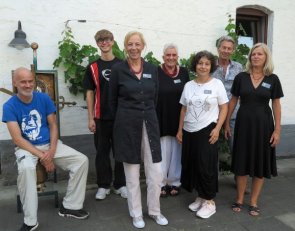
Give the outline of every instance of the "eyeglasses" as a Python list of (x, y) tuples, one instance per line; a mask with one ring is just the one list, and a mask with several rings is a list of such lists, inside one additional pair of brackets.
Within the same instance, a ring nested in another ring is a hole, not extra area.
[(101, 38), (96, 41), (100, 44), (102, 44), (103, 42), (108, 43), (112, 41), (112, 39), (110, 38)]

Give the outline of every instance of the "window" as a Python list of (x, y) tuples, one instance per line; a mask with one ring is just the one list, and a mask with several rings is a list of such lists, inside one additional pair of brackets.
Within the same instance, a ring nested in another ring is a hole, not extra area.
[(254, 44), (258, 42), (262, 42), (267, 43), (268, 35), (267, 37), (268, 25), (268, 14), (267, 14), (263, 11), (257, 9), (251, 8), (241, 7), (243, 8), (238, 8), (236, 14), (236, 22), (237, 34), (241, 36), (240, 39), (244, 43), (246, 43), (250, 48)]

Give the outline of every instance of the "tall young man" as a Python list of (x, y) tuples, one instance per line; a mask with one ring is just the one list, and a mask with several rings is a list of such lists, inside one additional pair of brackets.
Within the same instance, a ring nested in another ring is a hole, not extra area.
[(84, 87), (86, 91), (86, 98), (88, 110), (88, 127), (90, 131), (94, 133), (94, 141), (97, 153), (95, 162), (96, 167), (98, 190), (95, 197), (98, 200), (102, 200), (106, 198), (106, 196), (110, 194), (110, 188), (113, 181), (114, 192), (121, 195), (123, 198), (127, 198), (127, 192), (123, 164), (119, 162), (115, 161), (114, 168), (114, 182), (113, 179), (113, 171), (111, 166), (110, 153), (112, 145), (113, 118), (110, 111), (108, 101), (109, 81), (111, 74), (111, 70), (112, 66), (121, 61), (115, 57), (112, 51), (112, 48), (114, 44), (114, 39), (113, 34), (109, 31), (104, 29), (97, 32), (94, 37), (97, 45), (101, 53), (101, 57), (97, 60), (89, 65), (87, 68), (84, 80)]

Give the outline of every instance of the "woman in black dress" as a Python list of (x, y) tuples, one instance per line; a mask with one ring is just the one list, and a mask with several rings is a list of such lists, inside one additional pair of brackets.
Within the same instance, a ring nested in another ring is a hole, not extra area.
[[(236, 76), (231, 91), (233, 96), (230, 101), (228, 113), (225, 126), (225, 134), (230, 135), (229, 121), (234, 108), (240, 97), (240, 107), (238, 112), (235, 126), (232, 165), (231, 170), (237, 177), (237, 197), (235, 203), (232, 204), (233, 211), (240, 212), (244, 201), (244, 195), (247, 183), (248, 175), (252, 178), (251, 194), (250, 199), (249, 214), (253, 216), (258, 216), (260, 212), (258, 205), (258, 199), (264, 182), (264, 178), (269, 178), (277, 175), (275, 147), (280, 142), (281, 118), (281, 108), (280, 99), (283, 95), (281, 84), (277, 76), (273, 72), (273, 64), (269, 48), (264, 43), (257, 43), (251, 48), (246, 66), (246, 72), (242, 72)], [(272, 111), (269, 105), (270, 99), (272, 106)]]

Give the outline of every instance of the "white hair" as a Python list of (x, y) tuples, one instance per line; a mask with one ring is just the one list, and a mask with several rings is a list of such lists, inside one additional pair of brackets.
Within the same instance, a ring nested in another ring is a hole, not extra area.
[(175, 49), (178, 55), (178, 48), (176, 44), (172, 43), (168, 43), (164, 45), (163, 54), (165, 54), (165, 52), (169, 49)]

